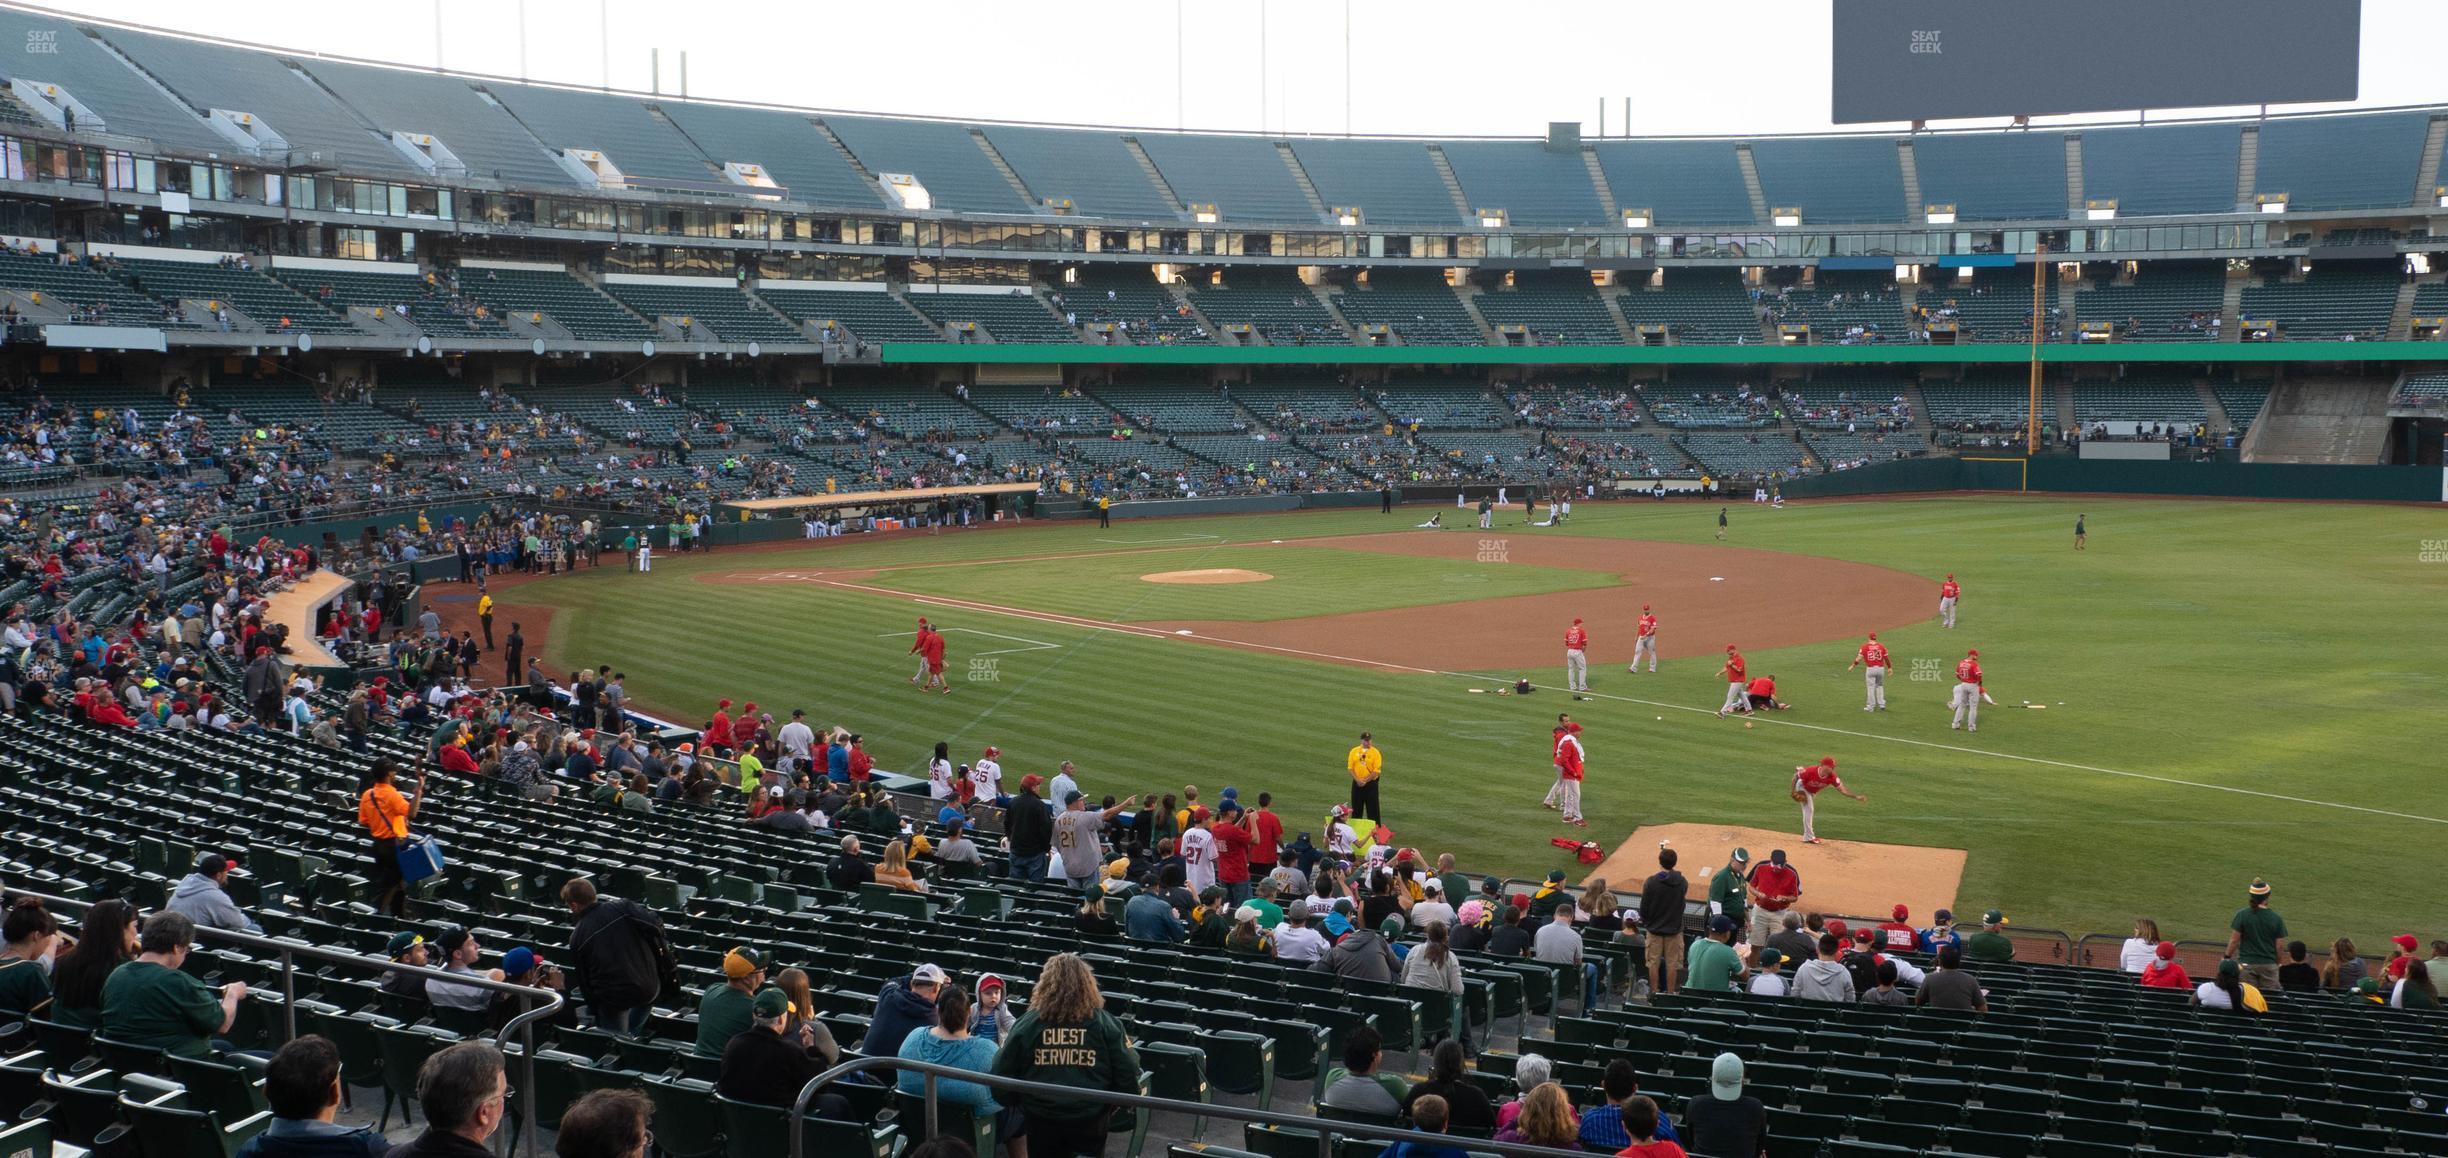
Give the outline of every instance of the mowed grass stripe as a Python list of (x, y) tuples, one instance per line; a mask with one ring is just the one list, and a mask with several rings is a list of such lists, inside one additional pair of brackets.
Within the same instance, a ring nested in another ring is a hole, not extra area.
[[(2377, 940), (2406, 922), (2403, 899), (2371, 885), (2371, 864), (2436, 842), (2436, 827), (1998, 759), (1595, 701), (1468, 694), (1467, 684), (1165, 639), (1145, 639), (839, 591), (698, 584), (692, 570), (786, 570), (933, 559), (1111, 551), (1088, 527), (1008, 534), (978, 533), (669, 561), (651, 578), (592, 574), (524, 590), (519, 597), (561, 603), (551, 662), (563, 671), (601, 656), (631, 672), (631, 691), (696, 723), (719, 695), (756, 699), (781, 715), (800, 696), (816, 718), (864, 729), (887, 767), (914, 767), (937, 738), (956, 737), (956, 759), (997, 742), (1014, 774), (1076, 759), (1091, 791), (1273, 789), (1292, 830), (1314, 830), (1326, 805), (1345, 797), (1340, 755), (1360, 727), (1372, 728), (1390, 751), (1389, 811), (1404, 842), (1459, 853), (1470, 866), (1531, 876), (1568, 859), (1545, 843), (1565, 831), (1537, 803), (1548, 782), (1547, 727), (1562, 709), (1589, 724), (1591, 836), (1611, 844), (1643, 822), (1696, 819), (1791, 829), (1798, 821), (1782, 787), (1793, 765), (1829, 751), (1872, 802), (1828, 801), (1820, 825), (1829, 836), (1970, 848), (1961, 909), (2003, 905), (2019, 922), (2111, 931), (2141, 912), (2184, 934), (2215, 938), (2253, 874), (2280, 881), (2290, 921), (2312, 941), (2340, 934)], [(1900, 656), (1951, 662), (1980, 645), (2000, 699), (1975, 738), (1945, 731), (1944, 686), (1896, 675), (1886, 715), (1863, 714), (1849, 640), (1754, 654), (1809, 723), (2431, 815), (2448, 815), (2448, 788), (2432, 776), (2437, 714), (2448, 698), (2426, 646), (2448, 623), (2448, 567), (2415, 564), (2420, 540), (2448, 537), (2438, 513), (2409, 508), (1989, 498), (1733, 508), (1733, 545), (1851, 559), (1929, 576), (1957, 570), (1968, 583), (1962, 630), (1922, 624), (1883, 635)], [(967, 686), (963, 640), (953, 635), (954, 696), (920, 696), (905, 686), (907, 637), (878, 640), (921, 614), (1067, 646), (998, 657), (996, 681)], [(1566, 528), (1500, 532), (1710, 541), (1713, 505), (1588, 504)], [(1374, 511), (1130, 525), (1129, 535), (1187, 527), (1240, 541), (1405, 529), (1423, 517), (1418, 506), (1381, 519)], [(1722, 692), (1708, 656), (1670, 661), (1660, 676), (1625, 677), (1618, 660), (1594, 672), (1599, 691), (1712, 707)], [(2069, 551), (2075, 511), (2090, 513), (2092, 552)], [(1602, 659), (1628, 635), (1629, 624), (1598, 624)], [(1022, 604), (1003, 591), (966, 590), (965, 598)], [(2044, 713), (2012, 706), (2021, 697), (2050, 702)]]

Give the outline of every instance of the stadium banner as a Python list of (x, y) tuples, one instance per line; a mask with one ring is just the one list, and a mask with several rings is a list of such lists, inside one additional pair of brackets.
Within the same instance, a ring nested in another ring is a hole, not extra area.
[(2022, 459), (1915, 458), (1788, 480), (1781, 485), (1784, 496), (1795, 499), (1982, 490), (2090, 494), (2114, 494), (2341, 501), (2448, 503), (2448, 468), (2412, 466), (2089, 460), (2063, 455), (2045, 455), (2026, 464)]
[[(1895, 364), (2026, 364), (2033, 348), (2019, 343), (1952, 345), (1795, 345), (1454, 347), (1264, 346), (1097, 346), (1045, 344), (886, 343), (878, 348), (883, 364), (926, 365), (1521, 365), (1546, 366), (1628, 365)], [(2435, 362), (2448, 358), (2448, 346), (2438, 341), (2267, 341), (2247, 342), (2051, 343), (2040, 346), (2041, 360), (2048, 363), (2118, 363)]]

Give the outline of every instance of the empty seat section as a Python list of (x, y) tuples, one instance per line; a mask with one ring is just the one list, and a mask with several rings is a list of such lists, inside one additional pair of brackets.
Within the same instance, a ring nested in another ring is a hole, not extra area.
[[(2011, 268), (1976, 268), (1969, 280), (1957, 276), (1958, 271), (1942, 268), (1932, 271), (1936, 280), (1923, 283), (1915, 298), (1925, 318), (1954, 321), (1960, 341), (1977, 342), (2029, 341), (2032, 333), (2033, 275), (2029, 265)], [(2064, 337), (2059, 281), (2049, 278), (2042, 322), (2045, 341), (2058, 341)]]
[(1619, 430), (1639, 427), (1642, 421), (1638, 401), (1620, 379), (1610, 382), (1582, 376), (1534, 372), (1534, 380), (1507, 390), (1508, 399), (1515, 412), (1532, 425), (1559, 430)]
[[(1961, 382), (1922, 381), (1920, 389), (1932, 423), (1943, 429), (2020, 429), (2028, 419), (2029, 405), (2026, 371), (2003, 367), (1968, 367)], [(2044, 388), (2041, 417), (2044, 426), (2053, 423), (2053, 412)]]
[(2248, 430), (2266, 404), (2270, 391), (2268, 386), (2261, 384), (2235, 383), (2213, 384), (2213, 392), (2233, 429), (2239, 432)]
[(352, 306), (391, 312), (406, 307), (405, 319), (427, 333), (466, 337), (510, 337), (510, 331), (485, 307), (451, 290), (446, 282), (431, 282), (419, 274), (402, 271), (365, 271), (279, 266), (272, 274), (296, 291), (341, 313)]
[(841, 153), (817, 131), (806, 114), (787, 110), (735, 107), (688, 101), (665, 101), (659, 107), (715, 164), (756, 164), (794, 200), (817, 205), (873, 210), (884, 204), (880, 188), (860, 176)]
[(2156, 424), (2169, 423), (2188, 428), (2207, 420), (2207, 410), (2190, 376), (2158, 371), (2131, 370), (2116, 382), (2078, 382), (2071, 387), (2077, 421), (2087, 424), (2099, 421), (2133, 421)]
[(919, 439), (932, 436), (973, 437), (1000, 432), (1002, 425), (981, 411), (939, 390), (912, 387), (862, 386), (837, 385), (817, 391), (825, 404), (850, 417), (897, 436)]
[(1380, 430), (1390, 419), (1352, 388), (1337, 381), (1332, 375), (1279, 371), (1257, 380), (1231, 386), (1231, 396), (1273, 429), (1308, 435), (1331, 435)]
[(1821, 270), (1815, 274), (1812, 285), (1784, 286), (1762, 297), (1762, 306), (1770, 325), (1808, 325), (1814, 344), (1869, 344), (1910, 341), (1914, 332), (1900, 289), (1890, 275), (1870, 272)]
[(268, 332), (350, 333), (356, 330), (345, 317), (263, 273), (215, 263), (135, 258), (113, 259), (110, 268), (135, 289), (164, 301), (220, 302), (247, 316)]
[(1191, 296), (1198, 309), (1218, 326), (1247, 326), (1269, 345), (1348, 344), (1346, 334), (1295, 272), (1287, 269), (1234, 267), (1223, 271), (1221, 283), (1195, 283)]
[(285, 141), (292, 157), (319, 160), (319, 165), (351, 173), (401, 178), (425, 176), (406, 157), (322, 89), (301, 80), (285, 63), (267, 52), (113, 28), (106, 36), (110, 43), (193, 107), (251, 114)]
[(93, 323), (180, 329), (191, 325), (162, 302), (138, 292), (87, 263), (62, 265), (52, 256), (27, 254), (11, 249), (0, 249), (0, 287), (40, 295), (46, 302), (79, 308)]
[(1165, 133), (1144, 133), (1134, 136), (1185, 206), (1210, 205), (1226, 224), (1261, 223), (1315, 226), (1320, 215), (1305, 197), (1274, 142), (1257, 138)]
[(868, 343), (893, 342), (942, 342), (944, 337), (929, 321), (879, 285), (872, 290), (816, 289), (769, 281), (758, 284), (755, 293), (788, 317), (820, 328), (828, 322)]
[(1619, 211), (1648, 210), (1654, 226), (1756, 224), (1755, 217), (1733, 140), (1661, 141), (1598, 142), (1585, 146), (1595, 153)]
[(1112, 423), (1114, 412), (1099, 400), (1077, 389), (1047, 386), (991, 385), (982, 384), (970, 387), (970, 403), (1013, 428), (1050, 433), (1108, 428)]
[(2185, 124), (2084, 130), (2080, 133), (2085, 200), (2115, 202), (2119, 217), (2228, 212), (2237, 209), (2237, 173), (2240, 162), (2241, 138), (2239, 125), (2229, 124)]
[(1805, 471), (1807, 450), (1791, 436), (1772, 433), (1744, 434), (1716, 432), (1688, 434), (1682, 440), (1683, 450), (1710, 471), (1723, 475), (1794, 475)]
[(1758, 344), (1761, 340), (1760, 322), (1738, 270), (1709, 268), (1677, 268), (1664, 271), (1662, 284), (1655, 288), (1637, 286), (1624, 290), (1617, 299), (1627, 320), (1637, 331), (1644, 325), (1664, 325), (1675, 344)]
[(1357, 208), (1365, 225), (1413, 225), (1443, 228), (1460, 227), (1463, 221), (1434, 166), (1424, 141), (1303, 139), (1291, 146), (1329, 212)]
[(971, 322), (1001, 343), (1067, 343), (1079, 341), (1079, 335), (1064, 325), (1062, 319), (1050, 312), (1048, 306), (1025, 288), (984, 292), (933, 292), (932, 288), (913, 287), (907, 299), (924, 314), (950, 328)]
[(1076, 282), (1062, 288), (1059, 308), (1076, 315), (1083, 323), (1107, 323), (1128, 327), (1124, 332), (1134, 344), (1211, 344), (1214, 340), (1167, 287), (1155, 281), (1153, 267), (1133, 266), (1085, 265), (1078, 267)]
[(1492, 326), (1521, 325), (1540, 344), (1595, 345), (1619, 345), (1623, 338), (1588, 275), (1577, 271), (1525, 271), (1514, 274), (1512, 286), (1486, 289), (1474, 297), (1473, 304)]
[(547, 147), (556, 150), (587, 150), (600, 152), (626, 179), (700, 187), (720, 184), (715, 166), (687, 137), (641, 99), (632, 96), (525, 85), (498, 84), (488, 88)]
[(1448, 141), (1439, 146), (1473, 211), (1504, 209), (1508, 223), (1516, 227), (1584, 227), (1604, 222), (1605, 212), (1579, 150), (1553, 151), (1540, 141)]
[(655, 329), (633, 316), (600, 291), (561, 269), (466, 267), (460, 273), (460, 291), (498, 311), (514, 313), (534, 320), (538, 314), (557, 323), (578, 340), (640, 342), (656, 337)]
[(1134, 427), (1176, 433), (1212, 433), (1248, 430), (1252, 424), (1247, 416), (1213, 387), (1196, 380), (1159, 381), (1142, 378), (1133, 382), (1094, 387), (1093, 394)]
[(2065, 136), (2055, 132), (1989, 132), (1916, 135), (1912, 142), (1919, 189), (1926, 205), (1953, 205), (1960, 221), (2019, 219), (2064, 219), (2068, 208)]
[(2375, 340), (2386, 336), (2402, 274), (2393, 262), (2316, 262), (2312, 270), (2296, 282), (2273, 280), (2242, 290), (2241, 316), (2245, 324), (2275, 323), (2285, 338), (2293, 340), (2345, 339)]
[(1373, 394), (1374, 401), (1400, 426), (1416, 426), (1422, 430), (1499, 429), (1517, 424), (1509, 402), (1482, 381), (1412, 373), (1392, 377)]
[(2419, 183), (2428, 203), (2429, 184), (2418, 171), (2431, 121), (2429, 112), (2391, 112), (2354, 115), (2272, 119), (2259, 122), (2256, 190), (2265, 195), (2285, 194), (2289, 210), (2334, 210), (2409, 206)]
[(1029, 204), (1003, 177), (964, 126), (951, 123), (827, 115), (821, 119), (871, 174), (911, 174), (928, 192), (936, 209), (1009, 213), (1041, 212), (1041, 207)]
[(575, 186), (576, 180), (553, 159), (547, 147), (501, 105), (480, 94), (469, 79), (412, 69), (379, 67), (318, 59), (299, 62), (302, 68), (379, 131), (431, 135), (474, 176), (503, 181), (517, 187), (557, 189)]
[(1835, 430), (1909, 426), (1914, 421), (1909, 368), (1878, 366), (1848, 366), (1830, 365), (1813, 368), (1809, 379), (1790, 379), (1776, 386), (1788, 420), (1810, 429)]
[(691, 321), (712, 331), (718, 339), (726, 342), (805, 343), (812, 340), (798, 325), (776, 316), (728, 281), (687, 285), (606, 280), (605, 291), (644, 317)]
[(1768, 138), (1752, 141), (1751, 150), (1761, 187), (1771, 209), (1798, 208), (1806, 225), (1836, 222), (1892, 222), (1917, 216), (1918, 206), (1907, 206), (1898, 151), (1894, 139), (1882, 137)]
[(1845, 469), (1926, 454), (1932, 449), (1926, 438), (1914, 431), (1873, 431), (1849, 433), (1840, 431), (1810, 430), (1801, 435), (1803, 443), (1818, 456), (1820, 469), (1828, 470)]
[(1353, 327), (1386, 326), (1409, 345), (1480, 345), (1484, 340), (1477, 325), (1439, 271), (1377, 269), (1369, 272), (1366, 286), (1356, 285), (1335, 294), (1336, 307)]
[(2118, 341), (2204, 341), (2218, 336), (2226, 274), (2222, 264), (2201, 262), (2151, 262), (2140, 264), (2128, 284), (2102, 284), (2079, 291), (2074, 303), (2083, 324), (2106, 323), (2113, 327)]
[(1084, 215), (1166, 222), (1178, 220), (1180, 211), (1171, 205), (1130, 152), (1119, 134), (1110, 131), (1000, 125), (984, 127), (982, 131), (1023, 183), (1043, 203), (1070, 200), (1074, 212)]

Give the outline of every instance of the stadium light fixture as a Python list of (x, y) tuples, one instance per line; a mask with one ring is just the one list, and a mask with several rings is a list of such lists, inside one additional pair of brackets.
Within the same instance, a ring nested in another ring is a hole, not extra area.
[(2086, 219), (2096, 221), (2113, 220), (2117, 215), (2118, 202), (2113, 199), (2095, 199), (2085, 201)]
[(934, 208), (931, 194), (915, 176), (902, 173), (880, 173), (877, 178), (888, 202), (905, 211), (926, 211)]
[(1786, 228), (1800, 227), (1802, 221), (1802, 210), (1798, 207), (1772, 209), (1772, 226)]
[(1195, 223), (1205, 225), (1212, 225), (1220, 222), (1220, 214), (1215, 204), (1210, 203), (1194, 204), (1189, 207), (1192, 213)]
[(1508, 216), (1507, 211), (1501, 208), (1481, 208), (1475, 211), (1480, 227), (1493, 229), (1502, 228), (1507, 224)]
[(1957, 222), (1956, 206), (1952, 204), (1932, 204), (1925, 206), (1925, 223), (1933, 225), (1951, 225)]
[(1356, 206), (1349, 207), (1335, 207), (1332, 211), (1338, 225), (1345, 227), (1356, 227), (1362, 223), (1363, 215), (1361, 208)]
[(2288, 207), (2288, 194), (2282, 192), (2260, 194), (2255, 197), (2258, 211), (2264, 214), (2284, 214)]
[(2435, 187), (2435, 207), (2442, 208), (2448, 208), (2448, 186)]
[(1627, 208), (1622, 211), (1623, 227), (1629, 229), (1650, 229), (1653, 218), (1651, 210), (1646, 208)]

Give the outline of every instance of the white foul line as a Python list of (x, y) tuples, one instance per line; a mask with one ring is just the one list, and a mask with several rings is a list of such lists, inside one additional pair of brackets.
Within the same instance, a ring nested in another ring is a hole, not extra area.
[[(1164, 631), (1092, 619), (936, 596), (921, 596), (885, 588), (838, 581), (824, 581), (827, 585), (872, 594), (909, 599), (923, 604), (982, 612), (1098, 631), (1109, 631), (1155, 639), (1189, 638), (1193, 640), (1399, 671), (1484, 682), (1499, 681), (1505, 677), (1420, 667), (1208, 635), (1178, 637)], [(1967, 747), (1949, 743), (1875, 734), (1797, 721), (1762, 717), (1767, 723), (1827, 733), (2152, 782), (2448, 826), (2448, 819), (2237, 787)], [(1578, 693), (1591, 698), (1711, 715), (1716, 709), (1602, 693)]]
[[(1057, 649), (1064, 645), (1045, 642), (978, 629), (954, 627), (947, 628), (945, 632), (957, 632), (994, 638), (1029, 645), (1024, 647), (974, 652), (979, 657), (995, 655), (1021, 653), (1036, 650)], [(878, 634), (877, 638), (888, 638), (914, 636), (916, 631), (908, 631)]]

